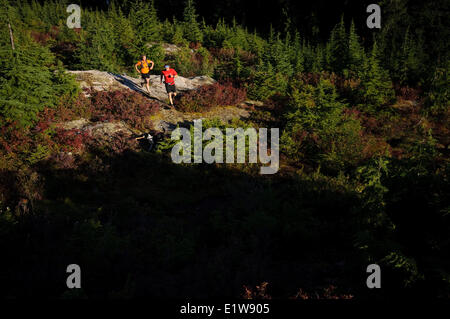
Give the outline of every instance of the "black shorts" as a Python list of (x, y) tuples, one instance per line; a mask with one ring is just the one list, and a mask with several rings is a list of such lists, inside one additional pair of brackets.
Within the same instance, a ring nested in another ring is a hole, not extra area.
[(165, 82), (165, 86), (167, 93), (172, 93), (170, 92), (176, 93), (176, 86), (175, 84), (171, 85), (170, 85), (166, 83)]
[(147, 73), (141, 73), (142, 80), (143, 79), (149, 79), (150, 77), (150, 73), (149, 72)]

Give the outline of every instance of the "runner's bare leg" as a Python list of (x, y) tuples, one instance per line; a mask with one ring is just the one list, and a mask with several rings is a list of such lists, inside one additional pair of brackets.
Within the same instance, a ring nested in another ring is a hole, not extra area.
[(149, 94), (150, 94), (150, 90), (149, 83), (150, 79), (148, 78), (146, 78), (146, 87)]

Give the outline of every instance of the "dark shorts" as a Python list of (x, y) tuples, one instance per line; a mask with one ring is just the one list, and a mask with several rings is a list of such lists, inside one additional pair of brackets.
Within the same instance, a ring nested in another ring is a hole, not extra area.
[(170, 85), (166, 83), (165, 82), (165, 86), (167, 93), (172, 93), (170, 92), (176, 93), (176, 86), (175, 84), (171, 85)]
[(149, 72), (147, 73), (141, 73), (142, 80), (143, 79), (149, 79), (150, 77), (150, 73)]

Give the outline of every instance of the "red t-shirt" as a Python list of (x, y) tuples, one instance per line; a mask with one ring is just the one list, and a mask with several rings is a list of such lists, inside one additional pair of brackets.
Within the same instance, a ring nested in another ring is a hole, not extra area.
[(164, 75), (165, 83), (170, 84), (174, 84), (174, 78), (173, 76), (177, 75), (177, 73), (174, 69), (171, 69), (167, 70), (163, 70), (162, 73)]

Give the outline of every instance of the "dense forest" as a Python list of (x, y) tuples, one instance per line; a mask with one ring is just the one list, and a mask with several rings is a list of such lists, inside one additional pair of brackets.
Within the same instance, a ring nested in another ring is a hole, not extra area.
[[(366, 27), (368, 1), (312, 1), (276, 0), (270, 5), (260, 1), (223, 0), (212, 2), (203, 0), (50, 1), (0, 0), (0, 249), (0, 295), (4, 298), (36, 297), (55, 298), (114, 298), (157, 297), (161, 298), (214, 297), (307, 299), (322, 298), (387, 299), (401, 297), (450, 298), (450, 107), (450, 30), (449, 1), (381, 0), (382, 24), (380, 30)], [(260, 175), (258, 164), (173, 164), (169, 154), (174, 142), (166, 134), (153, 151), (144, 150), (135, 140), (117, 134), (102, 142), (82, 130), (62, 128), (61, 123), (82, 119), (95, 123), (123, 122), (136, 132), (154, 131), (151, 120), (159, 115), (163, 104), (128, 90), (103, 91), (83, 90), (69, 70), (96, 70), (137, 77), (134, 66), (143, 53), (156, 64), (151, 75), (159, 75), (165, 64), (170, 64), (182, 77), (209, 76), (218, 82), (177, 96), (176, 105), (179, 112), (199, 116), (227, 106), (242, 107), (244, 101), (254, 101), (249, 118), (226, 121), (217, 118), (204, 120), (203, 127), (280, 128), (280, 171), (275, 175)], [(66, 266), (75, 263), (82, 267), (82, 289), (66, 288)], [(377, 263), (382, 268), (382, 289), (366, 288), (366, 266)], [(67, 6), (73, 2), (81, 5), (81, 28), (67, 28)], [(166, 50), (170, 43), (176, 50)]]

